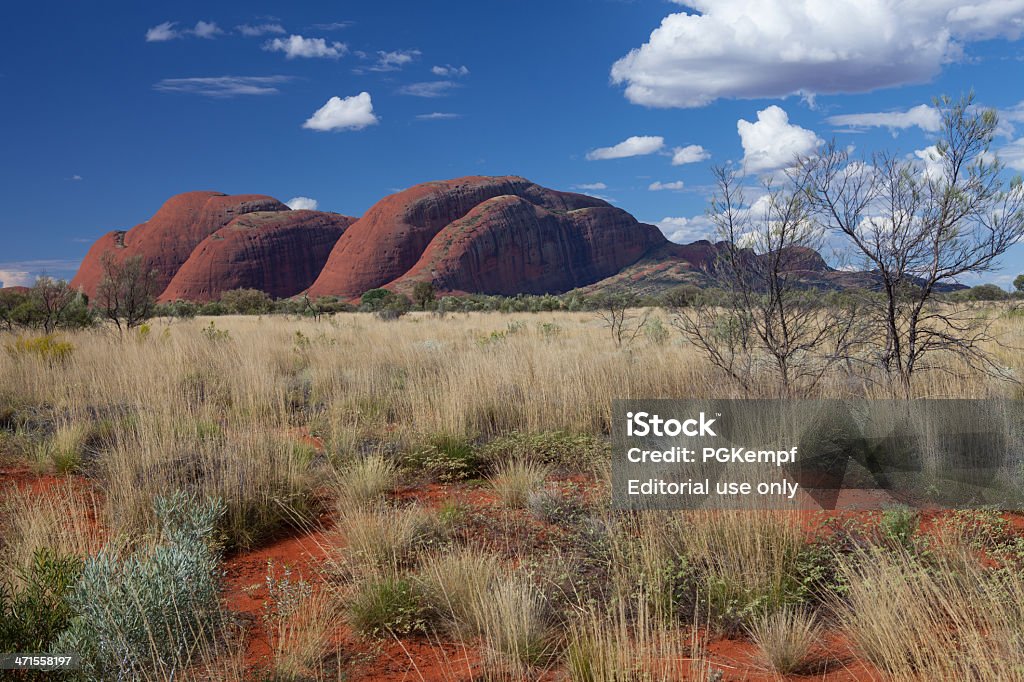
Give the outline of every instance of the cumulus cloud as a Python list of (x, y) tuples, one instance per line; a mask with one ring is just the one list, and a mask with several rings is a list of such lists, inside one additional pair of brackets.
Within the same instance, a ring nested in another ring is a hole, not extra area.
[(177, 22), (164, 22), (148, 29), (145, 36), (146, 42), (162, 42), (172, 40), (181, 36), (180, 32), (175, 27)]
[(461, 118), (460, 114), (448, 112), (431, 112), (433, 113), (420, 114), (415, 117), (419, 120), (448, 120)]
[(420, 50), (414, 49), (409, 50), (387, 51), (378, 51), (377, 61), (374, 66), (369, 67), (370, 71), (385, 72), (398, 70), (418, 58), (421, 54)]
[(298, 196), (292, 198), (284, 203), (290, 208), (294, 210), (316, 210), (318, 207), (318, 200), (311, 198), (302, 196)]
[(664, 138), (660, 136), (631, 136), (622, 142), (610, 147), (597, 148), (589, 152), (585, 157), (589, 160), (602, 160), (623, 158), (650, 154), (660, 151), (664, 146)]
[(83, 177), (79, 174), (75, 174), (70, 177), (70, 180), (75, 181), (82, 181)]
[(436, 98), (448, 95), (452, 89), (459, 87), (459, 84), (452, 81), (446, 81), (419, 82), (406, 85), (398, 89), (398, 94), (427, 98)]
[(666, 217), (655, 223), (669, 241), (682, 244), (689, 243), (703, 239), (711, 239), (715, 233), (715, 227), (712, 221), (705, 215), (693, 217)]
[(276, 38), (266, 42), (263, 47), (264, 50), (284, 53), (287, 59), (299, 58), (318, 58), (337, 59), (343, 56), (348, 52), (348, 48), (344, 43), (336, 42), (328, 43), (324, 38), (306, 38), (300, 35), (291, 35), (287, 38)]
[(447, 65), (443, 66), (433, 66), (431, 70), (434, 75), (447, 78), (458, 77), (464, 77), (469, 75), (469, 70), (465, 65), (456, 67), (451, 65)]
[(709, 159), (711, 155), (701, 145), (689, 145), (684, 147), (677, 147), (673, 149), (672, 164), (676, 166), (700, 162)]
[(192, 32), (195, 36), (200, 38), (211, 39), (218, 35), (223, 33), (223, 30), (219, 28), (215, 22), (208, 22), (200, 20), (195, 26)]
[(962, 57), (965, 45), (973, 41), (1000, 38), (1016, 40), (1024, 30), (1024, 0), (975, 0), (966, 5), (962, 0), (832, 0), (826, 4), (818, 0), (674, 0), (692, 10), (669, 14), (651, 34), (647, 42), (614, 63), (611, 70), (612, 82), (625, 86), (625, 95), (631, 102), (652, 107), (700, 107), (720, 98), (784, 97), (798, 92), (806, 95), (863, 92), (910, 83), (926, 82), (938, 74), (945, 63)]
[(590, 191), (597, 191), (604, 190), (608, 188), (606, 184), (602, 182), (596, 182), (594, 183), (586, 183), (578, 184), (573, 186), (574, 189)]
[(320, 131), (359, 130), (378, 123), (380, 119), (374, 114), (371, 96), (368, 92), (362, 92), (358, 95), (342, 98), (335, 96), (330, 98), (326, 104), (318, 110), (303, 124), (303, 128)]
[(163, 92), (194, 94), (217, 98), (228, 98), (237, 96), (256, 95), (274, 95), (280, 92), (277, 86), (292, 79), (286, 76), (221, 76), (219, 77), (201, 77), (164, 79), (154, 84), (153, 88), (158, 91)]
[(665, 183), (659, 181), (655, 181), (649, 185), (648, 190), (651, 191), (681, 191), (684, 187), (684, 181), (677, 181)]
[(236, 30), (244, 36), (251, 37), (257, 37), (270, 34), (285, 34), (286, 30), (280, 24), (272, 23), (267, 23), (256, 25), (244, 24), (236, 26)]
[(920, 105), (903, 112), (859, 113), (831, 116), (827, 120), (830, 124), (855, 128), (878, 127), (885, 127), (892, 130), (916, 127), (928, 132), (936, 132), (942, 127), (941, 113), (936, 108), (926, 105)]
[(146, 42), (162, 42), (192, 36), (208, 39), (212, 39), (224, 31), (214, 22), (199, 20), (192, 29), (177, 29), (177, 22), (164, 22), (148, 29), (145, 36)]
[(746, 172), (757, 173), (777, 170), (788, 166), (794, 162), (797, 157), (813, 154), (822, 142), (815, 133), (794, 124), (790, 124), (788, 114), (778, 106), (772, 105), (758, 112), (756, 122), (751, 122), (741, 119), (736, 123), (744, 153), (743, 164)]

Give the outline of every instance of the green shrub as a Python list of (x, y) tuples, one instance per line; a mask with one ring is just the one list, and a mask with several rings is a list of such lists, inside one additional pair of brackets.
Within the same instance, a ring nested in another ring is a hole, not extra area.
[(160, 528), (160, 542), (153, 547), (122, 558), (105, 551), (87, 560), (68, 600), (74, 615), (68, 629), (57, 640), (53, 650), (82, 654), (82, 671), (88, 679), (137, 679), (151, 677), (174, 678), (187, 666), (210, 635), (219, 617), (219, 560), (212, 542), (216, 525), (223, 512), (223, 505), (218, 501), (199, 502), (182, 492), (157, 500), (154, 505)]
[(273, 301), (267, 293), (256, 289), (246, 289), (242, 288), (223, 292), (220, 297), (220, 303), (231, 313), (243, 315), (261, 315), (273, 311)]
[(382, 579), (369, 579), (358, 585), (349, 607), (350, 621), (353, 628), (363, 635), (378, 636), (391, 634), (400, 635), (408, 635), (417, 632), (425, 633), (427, 629), (426, 611), (420, 593), (409, 579), (387, 577)]
[(20, 587), (9, 584), (0, 584), (0, 652), (48, 652), (57, 636), (66, 629), (72, 616), (72, 612), (68, 597), (83, 568), (81, 559), (71, 556), (61, 556), (50, 548), (36, 550), (30, 567), (19, 569)]
[(210, 321), (208, 325), (201, 330), (201, 332), (206, 339), (212, 342), (222, 342), (230, 339), (230, 333), (228, 330), (218, 329), (213, 321)]
[(497, 463), (515, 459), (531, 461), (556, 467), (563, 467), (571, 469), (590, 469), (596, 463), (609, 461), (611, 449), (607, 440), (587, 434), (572, 434), (567, 432), (555, 431), (530, 434), (519, 432), (512, 432), (494, 439), (481, 448), (480, 457), (491, 467)]
[(483, 472), (483, 462), (470, 439), (464, 436), (445, 433), (438, 433), (431, 436), (422, 444), (405, 455), (403, 459), (404, 466), (413, 471), (424, 471), (444, 482), (464, 480), (480, 476)]
[(910, 507), (901, 505), (887, 508), (883, 512), (880, 520), (878, 529), (881, 541), (884, 545), (896, 548), (910, 548), (913, 544), (914, 537), (920, 524), (920, 512)]

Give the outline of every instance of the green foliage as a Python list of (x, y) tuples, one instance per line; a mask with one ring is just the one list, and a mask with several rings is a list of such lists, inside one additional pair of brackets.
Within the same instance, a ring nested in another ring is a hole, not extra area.
[(412, 298), (415, 304), (422, 310), (426, 310), (430, 305), (434, 303), (436, 296), (436, 291), (432, 282), (426, 281), (422, 281), (416, 283), (413, 289)]
[(59, 634), (67, 628), (72, 616), (72, 611), (68, 597), (82, 570), (82, 560), (76, 557), (59, 555), (50, 548), (36, 550), (30, 567), (19, 569), (20, 586), (9, 584), (0, 584), (0, 652), (48, 652)]
[(700, 288), (691, 284), (685, 284), (674, 287), (661, 296), (661, 306), (668, 308), (680, 308), (692, 306), (700, 300), (702, 293)]
[(220, 302), (231, 314), (252, 315), (258, 315), (270, 313), (273, 309), (273, 301), (267, 293), (256, 289), (247, 289), (241, 288), (223, 292), (220, 297)]
[(396, 319), (409, 311), (413, 303), (405, 296), (383, 288), (378, 288), (367, 291), (363, 294), (360, 300), (359, 310), (365, 312), (372, 312), (377, 313), (378, 317), (385, 320)]
[(658, 346), (663, 346), (669, 340), (670, 334), (668, 328), (664, 325), (659, 317), (653, 317), (644, 325), (643, 332), (646, 339), (651, 343)]
[(427, 629), (426, 611), (423, 598), (416, 586), (409, 579), (388, 577), (380, 579), (369, 579), (359, 584), (349, 606), (349, 614), (352, 627), (361, 634), (371, 636), (396, 635), (408, 635), (414, 633), (425, 633)]
[(552, 466), (573, 469), (588, 470), (596, 463), (608, 461), (611, 453), (610, 443), (604, 439), (588, 434), (576, 434), (559, 431), (534, 433), (512, 432), (498, 437), (483, 446), (480, 452), (481, 459), (490, 464), (515, 459), (531, 461)]
[(68, 600), (74, 614), (69, 627), (56, 641), (54, 649), (82, 654), (82, 671), (88, 679), (140, 679), (156, 676), (173, 679), (187, 666), (201, 644), (210, 634), (219, 617), (219, 560), (213, 544), (214, 530), (224, 508), (219, 501), (200, 502), (180, 492), (154, 501), (155, 511), (160, 527), (160, 543), (122, 558), (106, 551), (87, 560)]
[(157, 305), (153, 314), (158, 317), (169, 317), (185, 319), (192, 319), (199, 313), (200, 307), (198, 304), (188, 301), (176, 301)]
[(885, 545), (897, 548), (912, 548), (914, 537), (920, 525), (920, 515), (918, 511), (910, 507), (901, 505), (887, 508), (883, 511), (878, 530), (881, 542)]
[(1024, 293), (1024, 274), (1020, 274), (1014, 279), (1013, 284), (1015, 291)]
[(465, 436), (445, 433), (439, 433), (429, 436), (424, 443), (410, 451), (403, 459), (403, 466), (413, 471), (424, 471), (444, 482), (463, 480), (479, 477), (483, 472), (482, 467), (484, 463), (478, 454), (471, 440)]

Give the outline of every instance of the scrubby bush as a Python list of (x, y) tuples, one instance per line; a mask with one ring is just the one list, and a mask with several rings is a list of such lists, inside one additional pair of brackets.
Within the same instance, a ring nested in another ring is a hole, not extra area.
[(83, 670), (88, 679), (139, 679), (156, 674), (165, 679), (176, 677), (197, 654), (198, 649), (212, 632), (219, 618), (219, 561), (213, 542), (215, 528), (225, 509), (219, 501), (199, 502), (181, 493), (155, 500), (155, 511), (160, 527), (159, 544), (122, 558), (106, 551), (86, 561), (68, 600), (74, 614), (69, 627), (56, 641), (53, 650), (81, 653)]
[(256, 289), (247, 289), (241, 288), (223, 292), (220, 297), (220, 303), (231, 313), (245, 315), (257, 315), (269, 313), (273, 310), (273, 301), (267, 293)]
[(444, 482), (464, 480), (479, 476), (482, 472), (482, 467), (484, 463), (470, 439), (464, 436), (445, 433), (438, 433), (427, 438), (425, 442), (414, 448), (402, 458), (404, 466), (412, 472), (425, 472)]
[(405, 578), (386, 577), (368, 579), (358, 584), (349, 605), (350, 623), (358, 633), (371, 636), (392, 635), (407, 635), (418, 632), (425, 633), (427, 629), (426, 613), (421, 596), (413, 582)]
[(79, 576), (82, 566), (81, 559), (68, 555), (61, 555), (47, 547), (36, 551), (30, 565), (19, 569), (20, 586), (8, 581), (0, 583), (0, 652), (48, 652), (60, 633), (67, 628), (73, 613), (68, 597)]
[(611, 452), (610, 443), (605, 439), (589, 434), (576, 434), (560, 431), (550, 431), (535, 433), (511, 432), (494, 439), (483, 446), (480, 450), (480, 458), (491, 465), (514, 459), (527, 460), (560, 468), (589, 470), (596, 464), (609, 461)]

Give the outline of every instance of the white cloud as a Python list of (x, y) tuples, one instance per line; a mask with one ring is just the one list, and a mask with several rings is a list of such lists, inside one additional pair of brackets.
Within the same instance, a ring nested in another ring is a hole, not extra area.
[(181, 37), (181, 33), (175, 28), (177, 22), (164, 22), (147, 30), (145, 38), (147, 42), (162, 42), (172, 40)]
[(433, 112), (426, 114), (420, 114), (416, 116), (417, 119), (422, 120), (448, 120), (461, 118), (461, 114), (446, 112)]
[(573, 188), (575, 189), (591, 191), (597, 191), (604, 190), (608, 188), (606, 184), (602, 182), (597, 182), (595, 183), (586, 183), (574, 185)]
[(838, 126), (846, 126), (855, 128), (872, 127), (885, 127), (891, 129), (906, 129), (915, 126), (927, 132), (936, 132), (942, 127), (942, 118), (938, 109), (927, 105), (920, 105), (903, 112), (858, 113), (832, 116), (827, 119), (830, 124)]
[(1024, 172), (1024, 138), (1020, 138), (995, 151), (997, 158), (1008, 167), (1017, 171)]
[(447, 65), (443, 66), (433, 66), (431, 70), (434, 75), (447, 78), (454, 77), (464, 77), (469, 75), (469, 70), (465, 65), (456, 67), (451, 65)]
[(318, 201), (312, 198), (301, 196), (291, 198), (284, 203), (294, 210), (316, 210), (318, 207)]
[(83, 177), (82, 176), (78, 174), (73, 174), (70, 179), (73, 181), (82, 181)]
[(350, 21), (341, 21), (337, 22), (323, 23), (314, 24), (313, 28), (323, 31), (333, 31), (343, 29), (350, 26), (354, 23)]
[(48, 276), (63, 279), (70, 278), (79, 267), (80, 262), (73, 260), (45, 259), (9, 262), (0, 262), (0, 287), (25, 286), (32, 286), (39, 276)]
[(677, 147), (673, 149), (672, 165), (676, 166), (700, 162), (709, 159), (711, 155), (701, 145), (689, 145), (684, 147)]
[(936, 180), (940, 180), (944, 175), (944, 164), (943, 157), (934, 144), (924, 149), (914, 151), (914, 155), (918, 160), (922, 175), (925, 179)]
[(272, 23), (255, 25), (245, 24), (236, 26), (236, 30), (244, 36), (251, 37), (257, 37), (269, 34), (285, 34), (286, 30), (280, 24)]
[(757, 113), (758, 120), (754, 123), (741, 119), (736, 123), (744, 151), (743, 165), (746, 171), (753, 173), (771, 171), (786, 167), (793, 163), (797, 157), (813, 154), (822, 141), (811, 131), (790, 123), (788, 114), (778, 106), (772, 105)]
[(650, 154), (660, 151), (664, 146), (664, 138), (660, 136), (632, 136), (614, 146), (594, 149), (585, 156), (589, 160), (602, 160), (623, 158)]
[(422, 54), (419, 50), (414, 49), (410, 50), (386, 51), (378, 51), (378, 56), (376, 64), (368, 69), (372, 71), (383, 72), (395, 71), (412, 62)]
[(196, 24), (192, 32), (196, 37), (207, 39), (211, 39), (224, 32), (215, 22), (208, 22), (200, 20)]
[(363, 92), (358, 95), (344, 98), (332, 97), (324, 106), (319, 109), (303, 124), (303, 128), (320, 131), (359, 130), (378, 123), (380, 119), (374, 114), (371, 96), (368, 92)]
[(446, 81), (421, 82), (409, 84), (398, 89), (398, 94), (427, 98), (434, 98), (446, 96), (453, 89), (459, 87), (459, 84), (452, 81)]
[(186, 37), (191, 35), (200, 38), (211, 39), (224, 32), (215, 22), (199, 20), (192, 29), (177, 29), (177, 22), (164, 22), (147, 30), (145, 38), (147, 42), (163, 42)]
[(651, 191), (681, 191), (684, 187), (684, 181), (677, 181), (665, 183), (659, 181), (655, 181), (649, 185), (648, 190)]
[(245, 95), (272, 95), (280, 92), (276, 86), (290, 80), (289, 76), (222, 76), (214, 77), (174, 78), (161, 80), (152, 87), (156, 90), (162, 92), (168, 92), (194, 94), (218, 98), (224, 98)]
[(337, 59), (344, 55), (348, 52), (348, 48), (344, 43), (336, 42), (328, 43), (324, 38), (306, 38), (300, 35), (290, 35), (287, 39), (275, 38), (265, 43), (263, 49), (269, 51), (276, 51), (285, 53), (287, 59), (292, 59), (297, 57), (306, 58), (320, 58)]
[(674, 0), (695, 11), (670, 14), (651, 34), (647, 42), (616, 62), (611, 69), (612, 82), (625, 85), (625, 95), (631, 102), (652, 107), (700, 107), (720, 98), (755, 98), (867, 91), (909, 83), (926, 82), (938, 74), (945, 63), (962, 58), (966, 43), (993, 38), (1017, 39), (1024, 30), (1024, 0), (975, 0), (969, 5), (960, 0), (716, 0)]
[(714, 240), (715, 228), (713, 223), (705, 214), (691, 218), (683, 217), (666, 217), (655, 224), (670, 242), (685, 244), (704, 239)]

